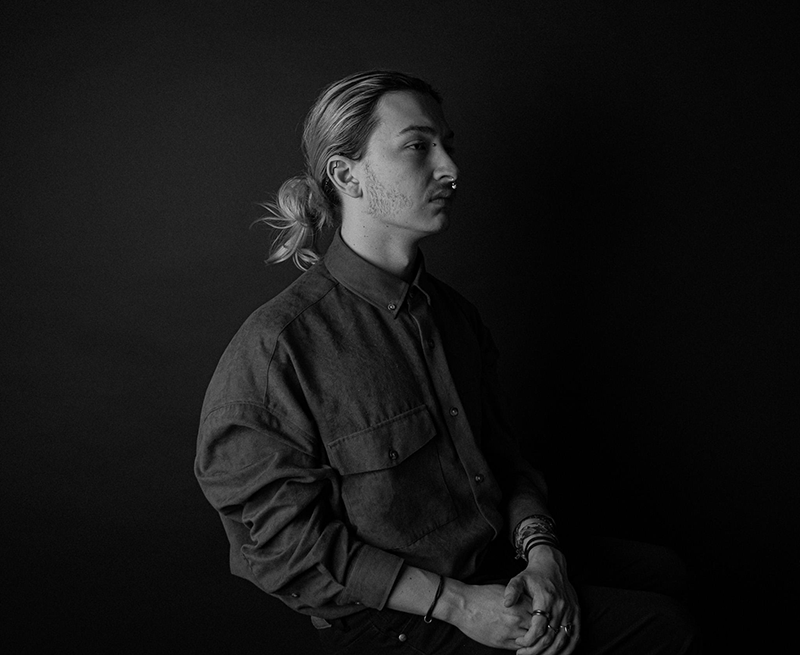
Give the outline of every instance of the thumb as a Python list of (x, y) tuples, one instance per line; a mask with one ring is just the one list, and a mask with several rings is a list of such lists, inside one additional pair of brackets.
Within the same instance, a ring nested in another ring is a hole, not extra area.
[(514, 605), (520, 597), (522, 590), (522, 582), (517, 578), (513, 578), (508, 583), (505, 589), (504, 596), (504, 607), (510, 607)]

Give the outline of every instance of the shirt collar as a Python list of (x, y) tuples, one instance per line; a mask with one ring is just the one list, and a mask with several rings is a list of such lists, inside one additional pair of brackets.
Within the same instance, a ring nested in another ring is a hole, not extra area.
[(430, 295), (423, 289), (425, 274), (424, 260), (421, 251), (418, 255), (418, 262), (414, 279), (410, 284), (363, 259), (344, 242), (339, 231), (337, 231), (324, 257), (326, 267), (336, 280), (361, 298), (396, 317), (406, 299), (418, 289), (422, 292), (425, 298), (430, 302)]

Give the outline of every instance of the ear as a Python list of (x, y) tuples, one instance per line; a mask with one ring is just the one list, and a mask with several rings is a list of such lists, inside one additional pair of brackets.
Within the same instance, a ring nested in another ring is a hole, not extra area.
[(345, 157), (339, 156), (334, 156), (329, 159), (326, 167), (326, 173), (334, 188), (338, 191), (350, 197), (356, 198), (361, 196), (361, 190), (359, 181), (354, 176), (355, 162)]

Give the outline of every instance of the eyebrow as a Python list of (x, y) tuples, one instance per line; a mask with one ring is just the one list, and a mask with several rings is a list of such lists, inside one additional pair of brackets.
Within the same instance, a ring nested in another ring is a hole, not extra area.
[[(426, 125), (411, 125), (401, 130), (397, 135), (398, 136), (411, 132), (418, 132), (432, 136), (436, 136), (437, 132), (433, 127)], [(448, 140), (454, 139), (454, 133), (450, 130), (447, 134), (443, 135), (443, 139)]]

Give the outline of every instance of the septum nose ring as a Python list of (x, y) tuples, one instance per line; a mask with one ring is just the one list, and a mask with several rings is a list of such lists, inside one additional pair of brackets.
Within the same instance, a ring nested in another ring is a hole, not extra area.
[(457, 187), (457, 183), (456, 178), (452, 178), (451, 176), (451, 181), (450, 183), (451, 189), (455, 190)]

